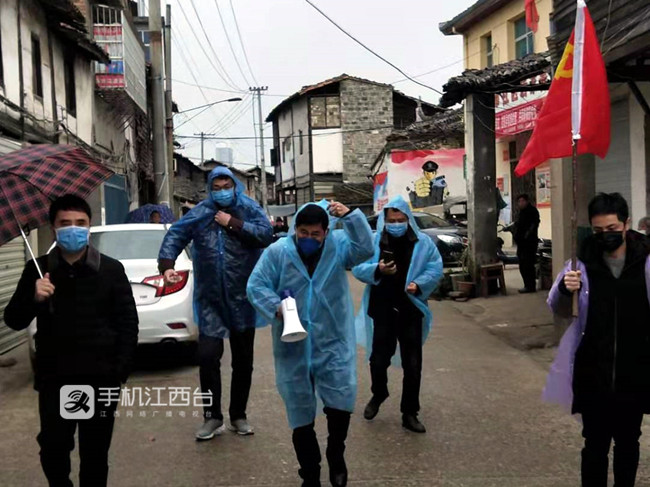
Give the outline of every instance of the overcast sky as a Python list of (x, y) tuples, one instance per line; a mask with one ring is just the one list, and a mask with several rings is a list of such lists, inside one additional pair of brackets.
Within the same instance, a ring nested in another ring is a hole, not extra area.
[[(245, 137), (249, 140), (205, 141), (205, 158), (214, 157), (216, 146), (233, 147), (236, 165), (243, 170), (256, 164), (252, 103), (248, 88), (255, 84), (243, 54), (231, 8), (232, 2), (252, 71), (258, 84), (270, 87), (263, 99), (263, 118), (286, 97), (303, 87), (344, 73), (394, 85), (399, 90), (435, 104), (440, 96), (433, 91), (408, 81), (401, 81), (404, 77), (340, 32), (304, 0), (162, 0), (172, 5), (173, 67), (173, 98), (182, 110), (241, 95), (243, 102), (218, 104), (183, 124), (200, 110), (175, 116), (176, 135), (192, 135), (201, 131), (214, 133), (223, 138)], [(344, 28), (371, 48), (412, 76), (435, 71), (417, 79), (439, 90), (447, 79), (463, 70), (462, 36), (443, 36), (438, 27), (438, 23), (451, 19), (476, 0), (311, 0)], [(199, 140), (178, 138), (185, 147), (181, 152), (197, 162), (200, 155)], [(197, 17), (197, 11), (211, 45), (207, 41)], [(266, 139), (267, 160), (272, 140)], [(270, 125), (265, 125), (265, 136), (271, 136)], [(218, 15), (217, 4), (223, 17), (225, 30)], [(217, 74), (222, 65), (228, 76)], [(228, 45), (228, 37), (233, 45), (235, 55)], [(239, 70), (235, 59), (239, 61), (243, 74)]]

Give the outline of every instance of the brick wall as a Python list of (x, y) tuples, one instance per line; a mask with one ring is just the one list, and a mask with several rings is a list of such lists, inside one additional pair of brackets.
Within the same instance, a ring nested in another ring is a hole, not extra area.
[[(350, 80), (343, 80), (340, 85), (341, 101), (341, 128), (343, 132), (343, 179), (352, 182), (367, 182), (371, 166), (384, 146), (393, 124), (393, 89), (389, 86), (382, 86)], [(367, 131), (358, 131), (369, 128), (374, 129)], [(388, 127), (382, 129), (377, 127)]]

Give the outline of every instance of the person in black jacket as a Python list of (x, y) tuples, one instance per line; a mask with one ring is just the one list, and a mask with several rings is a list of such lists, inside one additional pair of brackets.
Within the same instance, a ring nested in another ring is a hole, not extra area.
[(520, 272), (524, 282), (524, 288), (519, 290), (520, 293), (532, 293), (536, 292), (536, 274), (535, 267), (538, 242), (538, 230), (540, 222), (540, 214), (536, 207), (531, 203), (528, 195), (524, 194), (517, 197), (517, 203), (520, 211), (515, 230), (514, 239), (517, 246), (517, 254), (519, 261)]
[[(82, 487), (106, 487), (108, 472), (108, 453), (111, 441), (120, 385), (127, 380), (137, 346), (138, 318), (130, 284), (121, 263), (102, 254), (88, 245), (91, 210), (85, 200), (68, 194), (56, 200), (50, 207), (50, 221), (56, 235), (57, 246), (49, 255), (38, 258), (38, 265), (45, 274), (40, 279), (34, 261), (28, 262), (14, 294), (5, 311), (4, 318), (7, 325), (16, 330), (26, 329), (33, 319), (37, 319), (35, 375), (35, 388), (39, 393), (39, 406), (41, 430), (37, 438), (41, 448), (41, 464), (51, 487), (72, 486), (70, 453), (74, 448), (75, 429), (79, 427), (80, 483)], [(69, 419), (80, 413), (83, 420)]]
[(639, 458), (639, 440), (643, 415), (650, 412), (650, 304), (648, 300), (648, 258), (650, 246), (644, 235), (630, 230), (629, 210), (625, 199), (618, 193), (597, 195), (589, 206), (589, 215), (594, 234), (583, 243), (580, 259), (587, 269), (584, 277), (579, 271), (566, 273), (559, 286), (560, 293), (564, 296), (564, 308), (571, 310), (571, 294), (581, 289), (584, 281), (588, 283), (588, 311), (584, 333), (575, 355), (573, 375), (573, 412), (582, 414), (585, 443), (582, 455), (582, 486), (606, 487), (608, 475), (608, 455), (612, 438), (614, 442), (614, 474), (616, 487), (630, 487), (634, 485)]

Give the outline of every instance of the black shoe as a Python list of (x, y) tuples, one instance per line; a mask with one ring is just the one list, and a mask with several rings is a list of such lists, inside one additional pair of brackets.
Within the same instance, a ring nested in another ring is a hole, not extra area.
[(333, 487), (347, 487), (347, 481), (348, 477), (347, 468), (343, 471), (338, 472), (330, 471), (330, 482)]
[(408, 414), (404, 414), (402, 418), (402, 424), (404, 428), (415, 433), (426, 433), (426, 429), (424, 425), (419, 421), (416, 415)]
[(518, 290), (519, 293), (522, 294), (536, 293), (536, 290), (534, 289), (523, 288)]
[(377, 415), (379, 411), (380, 407), (384, 400), (380, 400), (374, 396), (373, 396), (367, 405), (364, 411), (364, 417), (366, 420), (370, 420), (374, 419)]
[(316, 471), (305, 472), (302, 468), (298, 471), (300, 476), (303, 480), (302, 487), (321, 487), (320, 476), (320, 468)]

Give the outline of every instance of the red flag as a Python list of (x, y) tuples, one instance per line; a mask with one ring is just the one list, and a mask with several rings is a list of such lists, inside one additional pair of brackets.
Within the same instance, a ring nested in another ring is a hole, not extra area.
[(525, 0), (525, 6), (526, 24), (533, 32), (537, 32), (539, 19), (539, 15), (536, 6), (535, 0)]
[[(593, 22), (583, 1), (579, 0), (576, 26), (565, 49), (530, 140), (525, 149), (515, 171), (516, 175), (521, 176), (549, 159), (567, 157), (572, 155), (572, 139), (578, 140), (578, 154), (594, 154), (602, 158), (606, 156), (610, 142), (610, 98), (606, 71)], [(577, 30), (579, 39), (583, 39), (584, 45), (575, 41)]]

